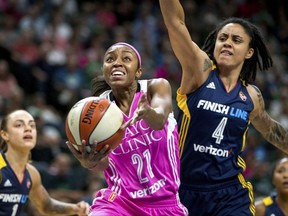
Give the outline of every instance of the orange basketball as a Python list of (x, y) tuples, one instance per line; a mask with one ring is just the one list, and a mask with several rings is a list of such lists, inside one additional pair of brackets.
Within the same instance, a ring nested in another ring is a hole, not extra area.
[[(124, 130), (120, 129), (123, 122), (123, 116), (121, 111), (116, 104), (106, 99), (97, 97), (87, 97), (77, 102), (70, 110), (67, 116), (65, 129), (68, 140), (73, 146), (76, 150), (81, 151), (80, 145), (82, 145), (82, 140), (84, 140), (91, 145), (93, 144), (96, 139), (97, 143), (97, 151), (101, 149), (104, 145), (108, 144), (110, 147), (110, 149), (114, 149), (120, 144), (123, 137)], [(87, 151), (89, 151), (89, 147), (88, 145)]]

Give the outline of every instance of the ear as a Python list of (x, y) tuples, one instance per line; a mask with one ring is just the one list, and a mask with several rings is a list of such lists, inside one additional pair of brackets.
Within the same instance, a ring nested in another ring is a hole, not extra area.
[(9, 137), (6, 131), (2, 130), (1, 129), (0, 134), (1, 137), (6, 143), (8, 139), (9, 141)]
[(254, 49), (253, 48), (249, 48), (248, 51), (245, 56), (245, 59), (249, 59), (253, 56), (254, 52)]
[(142, 73), (142, 68), (138, 68), (135, 75), (137, 80), (138, 79), (141, 77)]

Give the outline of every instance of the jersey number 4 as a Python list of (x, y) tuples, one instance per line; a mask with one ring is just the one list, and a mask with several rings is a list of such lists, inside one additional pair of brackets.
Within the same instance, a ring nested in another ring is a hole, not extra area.
[(219, 144), (220, 144), (222, 139), (224, 138), (223, 133), (227, 123), (228, 118), (227, 117), (223, 117), (222, 119), (215, 130), (214, 131), (212, 135), (212, 137), (216, 139), (216, 143)]

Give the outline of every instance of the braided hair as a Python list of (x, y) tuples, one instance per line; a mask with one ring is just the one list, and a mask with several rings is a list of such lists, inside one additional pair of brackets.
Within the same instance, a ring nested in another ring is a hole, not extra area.
[(241, 25), (244, 29), (246, 33), (250, 36), (251, 40), (249, 44), (249, 47), (254, 49), (254, 53), (252, 57), (248, 59), (245, 59), (244, 64), (240, 73), (240, 77), (246, 84), (255, 81), (257, 70), (260, 69), (260, 71), (268, 70), (269, 68), (273, 66), (273, 61), (269, 52), (266, 46), (262, 35), (258, 28), (253, 24), (247, 20), (242, 18), (231, 17), (221, 22), (208, 36), (205, 40), (202, 48), (214, 62), (217, 66), (217, 63), (214, 58), (213, 54), (218, 33), (224, 26), (230, 23), (235, 23)]

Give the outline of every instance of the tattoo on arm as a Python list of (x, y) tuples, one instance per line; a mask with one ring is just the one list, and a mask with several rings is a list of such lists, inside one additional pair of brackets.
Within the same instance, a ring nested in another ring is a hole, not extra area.
[(259, 116), (254, 119), (258, 119), (261, 124), (260, 126), (258, 125), (261, 129), (264, 138), (276, 147), (285, 152), (288, 153), (288, 131), (278, 122), (272, 119), (265, 110), (265, 106), (264, 101), (262, 95), (260, 91), (257, 87), (253, 86), (257, 92), (258, 101), (259, 103), (259, 107), (260, 111), (259, 112)]
[(208, 58), (206, 59), (205, 59), (203, 67), (203, 72), (204, 72), (213, 66), (212, 65), (212, 64), (210, 59)]
[(67, 204), (60, 201), (54, 199), (50, 199), (47, 204), (46, 207), (45, 212), (52, 214), (69, 214), (71, 211), (71, 207), (67, 207), (69, 206)]

